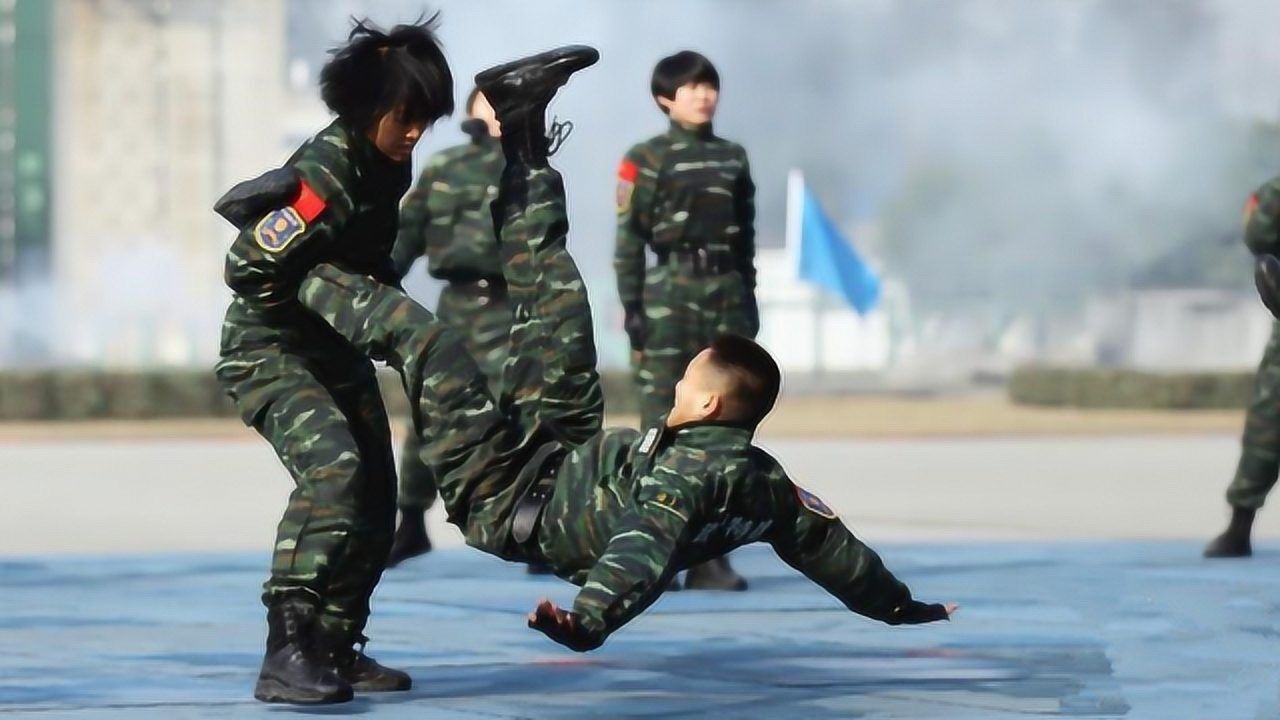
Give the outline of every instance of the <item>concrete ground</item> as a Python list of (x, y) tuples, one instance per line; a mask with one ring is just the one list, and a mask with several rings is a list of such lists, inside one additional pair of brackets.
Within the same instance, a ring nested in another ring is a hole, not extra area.
[[(903, 436), (805, 440), (771, 429), (763, 441), (801, 483), (820, 494), (924, 599), (962, 603), (953, 623), (894, 629), (853, 616), (758, 545), (734, 556), (754, 587), (742, 595), (687, 592), (669, 595), (595, 654), (575, 656), (523, 627), (523, 616), (543, 594), (568, 603), (575, 589), (457, 546), (456, 534), (433, 516), (432, 531), (444, 549), (389, 573), (377, 595), (370, 653), (411, 670), (418, 683), (412, 692), (315, 712), (415, 718), (721, 717), (1014, 718), (1019, 717), (1280, 718), (1280, 513), (1261, 514), (1259, 556), (1249, 561), (1203, 561), (1199, 548), (1226, 520), (1222, 493), (1238, 452), (1235, 431), (1181, 429), (1132, 435)], [(5, 463), (0, 533), (0, 717), (155, 718), (263, 716), (301, 711), (259, 706), (248, 698), (261, 650), (262, 614), (257, 598), (274, 527), (290, 485), (268, 447), (255, 437), (231, 430), (183, 439), (138, 432), (117, 436), (47, 429), (0, 441)]]

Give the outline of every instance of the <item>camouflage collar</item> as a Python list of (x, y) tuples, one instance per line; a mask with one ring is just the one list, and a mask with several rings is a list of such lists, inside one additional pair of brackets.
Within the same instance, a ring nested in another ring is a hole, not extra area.
[(670, 123), (669, 134), (680, 139), (692, 139), (707, 140), (714, 137), (713, 127), (712, 123), (708, 123), (694, 127), (688, 127), (673, 120)]
[(755, 430), (734, 424), (713, 422), (686, 425), (674, 430), (676, 442), (702, 448), (721, 447), (734, 447), (751, 445)]

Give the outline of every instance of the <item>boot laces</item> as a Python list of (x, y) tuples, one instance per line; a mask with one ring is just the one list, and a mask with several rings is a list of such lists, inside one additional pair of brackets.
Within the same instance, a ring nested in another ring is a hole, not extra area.
[(568, 138), (572, 132), (574, 126), (571, 121), (559, 121), (558, 118), (553, 116), (551, 126), (547, 136), (549, 142), (547, 152), (548, 156), (554, 155)]

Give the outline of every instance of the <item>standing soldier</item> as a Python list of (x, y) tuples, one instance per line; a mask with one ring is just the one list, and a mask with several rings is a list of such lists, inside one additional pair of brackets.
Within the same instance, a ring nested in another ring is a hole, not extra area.
[[(614, 263), (640, 398), (641, 418), (644, 428), (659, 426), (675, 395), (675, 385), (689, 361), (715, 338), (729, 333), (754, 338), (760, 326), (755, 294), (754, 188), (744, 147), (714, 135), (711, 123), (718, 104), (719, 76), (711, 62), (698, 52), (684, 51), (658, 61), (651, 78), (651, 93), (660, 110), (671, 118), (668, 131), (631, 148), (620, 165), (617, 194), (618, 228)], [(685, 586), (696, 589), (743, 590), (747, 582), (733, 571), (724, 557), (689, 569)], [(656, 264), (646, 270), (646, 246), (656, 255)]]
[[(1248, 409), (1242, 440), (1242, 449), (1236, 473), (1226, 493), (1227, 500), (1232, 509), (1232, 517), (1226, 530), (1206, 547), (1204, 555), (1211, 558), (1246, 557), (1252, 555), (1251, 532), (1255, 516), (1280, 475), (1280, 321), (1274, 327), (1258, 369), (1254, 396)], [(1274, 313), (1277, 308), (1274, 288), (1268, 289), (1268, 281), (1275, 278), (1264, 273), (1268, 261), (1274, 263), (1274, 255), (1280, 254), (1280, 178), (1275, 178), (1265, 184), (1250, 197), (1245, 212), (1245, 244), (1260, 259), (1258, 285), (1264, 301)]]
[(215, 207), (240, 230), (228, 253), (224, 277), (234, 294), (223, 324), (217, 377), (245, 420), (269, 442), (296, 483), (277, 530), (270, 576), (263, 588), (268, 624), (265, 653), (254, 694), (261, 701), (314, 704), (350, 701), (354, 692), (408, 690), (412, 680), (406, 673), (379, 665), (363, 652), (370, 597), (387, 562), (394, 532), (396, 491), (389, 424), (370, 360), (298, 302), (304, 275), (319, 262), (340, 267), (382, 287), (399, 286), (389, 259), (397, 230), (400, 199), (411, 183), (410, 153), (428, 126), (453, 110), (453, 78), (429, 21), (383, 32), (360, 22), (321, 73), (322, 99), (338, 118), (295, 152), (283, 167), (234, 187)]
[[(511, 316), (490, 209), (504, 165), (500, 142), (500, 126), (487, 99), (476, 88), (467, 99), (468, 120), (462, 125), (472, 141), (434, 155), (402, 207), (399, 233), (391, 256), (398, 275), (403, 278), (418, 257), (426, 255), (430, 275), (448, 282), (439, 298), (437, 316), (462, 335), (466, 348), (495, 388), (506, 356)], [(389, 567), (432, 549), (425, 527), (425, 513), (437, 497), (436, 483), (427, 466), (420, 459), (421, 446), (413, 432), (406, 439), (400, 467), (399, 522), (389, 560)]]

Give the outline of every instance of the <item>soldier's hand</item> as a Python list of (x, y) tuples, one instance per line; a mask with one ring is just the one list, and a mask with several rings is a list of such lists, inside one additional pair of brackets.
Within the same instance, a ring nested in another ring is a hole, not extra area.
[(624, 310), (624, 330), (628, 336), (632, 351), (639, 351), (643, 350), (646, 333), (645, 318), (642, 308), (630, 307)]
[(892, 625), (907, 624), (921, 624), (944, 620), (949, 620), (951, 615), (959, 609), (959, 605), (955, 603), (939, 604), (928, 604), (913, 600), (895, 609), (891, 617), (887, 622)]
[(527, 617), (529, 627), (540, 631), (556, 642), (576, 652), (584, 652), (598, 648), (602, 644), (603, 639), (585, 630), (578, 624), (576, 615), (572, 612), (561, 609), (548, 599), (544, 598)]

